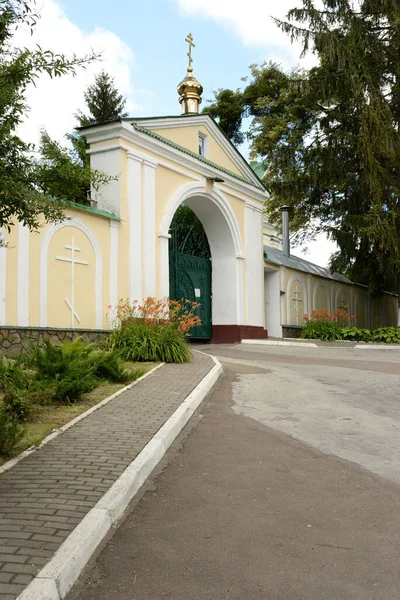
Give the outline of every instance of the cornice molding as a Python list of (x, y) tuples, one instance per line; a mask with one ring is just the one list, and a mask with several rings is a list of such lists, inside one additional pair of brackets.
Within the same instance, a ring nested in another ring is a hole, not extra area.
[[(129, 142), (158, 155), (163, 158), (176, 163), (181, 167), (185, 167), (204, 177), (209, 178), (219, 176), (223, 178), (226, 185), (235, 190), (241, 192), (262, 202), (267, 198), (267, 192), (253, 186), (249, 183), (243, 182), (221, 170), (216, 167), (203, 163), (195, 158), (146, 134), (136, 130), (128, 123), (123, 122), (121, 123), (115, 123), (98, 126), (91, 131), (85, 132), (85, 136), (89, 144), (93, 144), (110, 140), (114, 141), (113, 145), (109, 147), (95, 148), (89, 150), (89, 154), (120, 148), (145, 159), (155, 160), (139, 150), (133, 149), (125, 142)], [(114, 143), (117, 138), (118, 142)]]
[(247, 162), (241, 154), (233, 146), (230, 141), (226, 138), (212, 118), (208, 114), (187, 118), (183, 117), (175, 118), (171, 117), (152, 119), (131, 119), (128, 123), (136, 123), (141, 126), (151, 130), (188, 127), (193, 126), (204, 126), (208, 131), (217, 141), (238, 169), (242, 175), (250, 179), (255, 184), (259, 186), (260, 182)]

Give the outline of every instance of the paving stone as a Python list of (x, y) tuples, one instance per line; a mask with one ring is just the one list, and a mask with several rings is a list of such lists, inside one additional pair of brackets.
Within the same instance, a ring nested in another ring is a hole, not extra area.
[(103, 495), (187, 396), (215, 364), (210, 357), (195, 352), (193, 363), (189, 365), (167, 365), (80, 422), (26, 458), (0, 477), (0, 581), (0, 600), (14, 600), (37, 573), (51, 558), (69, 534)]

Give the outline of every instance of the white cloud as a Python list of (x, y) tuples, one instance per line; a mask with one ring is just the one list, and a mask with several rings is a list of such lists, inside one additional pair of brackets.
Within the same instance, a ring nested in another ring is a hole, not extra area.
[(43, 48), (66, 54), (70, 56), (74, 53), (79, 56), (93, 52), (102, 54), (102, 60), (88, 65), (85, 70), (79, 70), (77, 76), (66, 75), (60, 78), (51, 79), (46, 75), (41, 76), (35, 87), (31, 86), (27, 92), (27, 102), (30, 108), (26, 121), (20, 128), (19, 133), (27, 142), (38, 143), (40, 127), (46, 128), (50, 136), (65, 143), (63, 136), (72, 130), (76, 122), (74, 115), (78, 109), (85, 109), (83, 92), (87, 85), (93, 82), (94, 75), (103, 69), (114, 77), (116, 86), (122, 94), (128, 98), (127, 107), (128, 112), (138, 108), (132, 101), (134, 91), (130, 73), (133, 62), (133, 54), (130, 48), (116, 35), (110, 31), (98, 28), (88, 32), (84, 32), (67, 18), (60, 5), (56, 0), (40, 0), (36, 8), (41, 16), (31, 37), (29, 30), (17, 30), (14, 41), (15, 46), (33, 48), (37, 43)]
[(306, 67), (316, 61), (311, 54), (300, 61), (301, 46), (297, 43), (291, 44), (289, 36), (281, 31), (270, 17), (274, 17), (284, 20), (289, 10), (302, 3), (298, 0), (281, 0), (277, 3), (270, 0), (246, 0), (245, 4), (242, 0), (176, 0), (181, 11), (186, 15), (208, 18), (213, 20), (234, 32), (245, 46), (265, 48), (265, 59), (277, 61), (287, 68), (299, 64)]
[(293, 254), (323, 267), (327, 267), (331, 255), (339, 249), (336, 243), (329, 239), (323, 234), (317, 235), (315, 240), (309, 242), (301, 246), (295, 247), (293, 249)]

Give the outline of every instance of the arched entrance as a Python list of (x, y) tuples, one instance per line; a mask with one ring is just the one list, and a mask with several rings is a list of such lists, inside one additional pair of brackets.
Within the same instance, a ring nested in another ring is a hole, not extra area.
[(177, 210), (171, 223), (169, 245), (169, 271), (170, 299), (175, 300), (185, 299), (201, 304), (195, 311), (201, 320), (201, 325), (193, 328), (190, 333), (192, 339), (207, 340), (211, 339), (211, 253), (206, 234), (200, 220), (188, 206), (182, 204)]
[(171, 223), (179, 207), (183, 204), (191, 209), (203, 226), (210, 250), (211, 256), (211, 310), (212, 318), (211, 337), (214, 342), (241, 341), (245, 319), (244, 315), (245, 297), (244, 260), (242, 239), (237, 218), (230, 205), (222, 193), (213, 186), (207, 187), (202, 181), (183, 185), (170, 200), (164, 211), (159, 228), (161, 272), (161, 296), (170, 296), (170, 267), (169, 240), (171, 236)]

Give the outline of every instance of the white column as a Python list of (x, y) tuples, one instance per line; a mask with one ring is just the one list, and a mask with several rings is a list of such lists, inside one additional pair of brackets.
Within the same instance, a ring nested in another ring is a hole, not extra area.
[(258, 208), (254, 207), (253, 214), (253, 249), (254, 271), (254, 287), (253, 291), (254, 297), (254, 324), (258, 326), (264, 327), (263, 293), (264, 279), (263, 256), (263, 241), (262, 218), (262, 207)]
[(143, 201), (142, 205), (143, 243), (143, 296), (146, 297), (150, 296), (155, 298), (156, 294), (156, 227), (155, 204), (155, 179), (157, 163), (153, 163), (146, 159), (143, 162)]
[(237, 285), (236, 291), (237, 293), (237, 324), (241, 325), (245, 324), (245, 296), (244, 292), (245, 288), (244, 265), (244, 257), (238, 256), (236, 259)]
[[(7, 249), (5, 245), (0, 247), (0, 325), (6, 324), (6, 275)], [(3, 231), (0, 227), (0, 242), (6, 243), (5, 242), (3, 234)]]
[(161, 234), (157, 237), (159, 238), (160, 254), (160, 270), (161, 274), (160, 291), (161, 298), (169, 297), (169, 244), (170, 234)]
[(281, 325), (287, 325), (287, 316), (286, 285), (286, 266), (280, 266), (280, 283), (281, 305)]
[(256, 285), (255, 279), (254, 240), (254, 209), (252, 205), (246, 203), (245, 208), (246, 247), (246, 284), (245, 288), (246, 292), (246, 325), (256, 325), (256, 301), (254, 293)]
[(312, 275), (308, 273), (307, 280), (307, 293), (308, 305), (307, 303), (308, 309), (308, 316), (311, 317), (311, 314), (313, 310), (313, 301), (312, 280)]
[(142, 160), (128, 151), (128, 212), (129, 234), (129, 295), (130, 301), (138, 300), (141, 301), (143, 297), (142, 284)]
[(29, 245), (30, 237), (29, 229), (20, 222), (18, 223), (17, 268), (17, 326), (29, 326)]
[[(119, 229), (120, 221), (110, 220), (110, 260), (109, 283), (109, 303), (114, 309), (118, 303), (119, 298), (118, 295), (118, 253)], [(112, 325), (113, 317), (112, 313), (110, 313), (110, 325)]]

